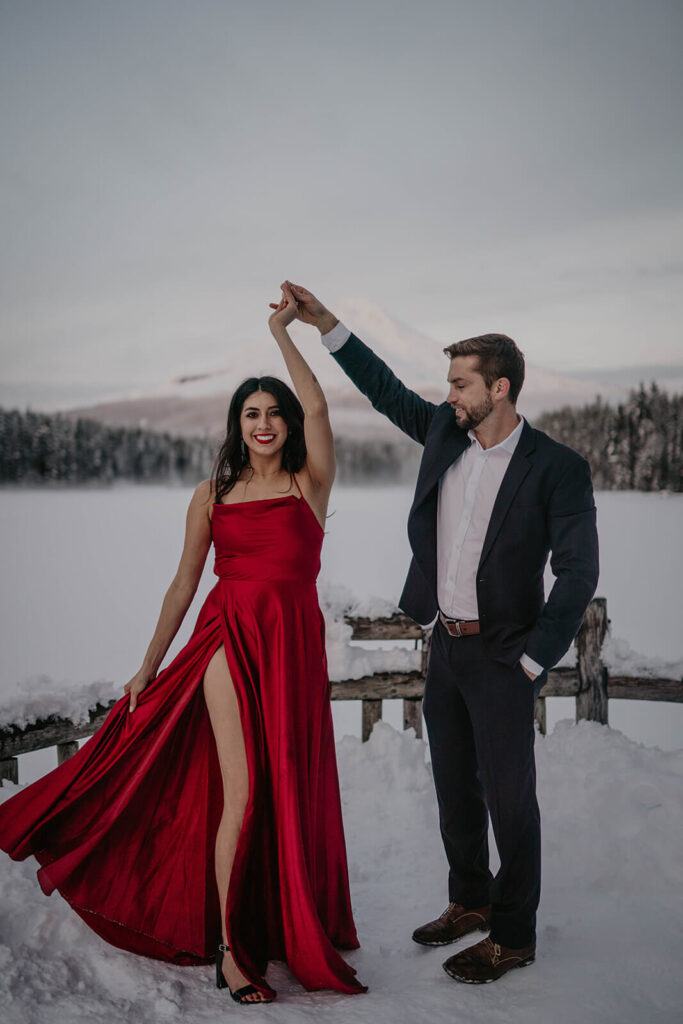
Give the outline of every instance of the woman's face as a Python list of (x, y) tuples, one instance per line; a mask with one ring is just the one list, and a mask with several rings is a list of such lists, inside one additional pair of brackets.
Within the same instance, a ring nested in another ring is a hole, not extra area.
[(286, 441), (288, 434), (287, 426), (273, 395), (267, 392), (255, 391), (245, 399), (240, 416), (240, 425), (243, 440), (249, 451), (261, 455), (271, 455), (280, 452)]

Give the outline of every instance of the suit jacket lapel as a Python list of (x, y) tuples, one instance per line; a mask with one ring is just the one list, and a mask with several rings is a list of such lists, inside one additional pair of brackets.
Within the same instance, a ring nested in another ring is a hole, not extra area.
[(445, 471), (462, 453), (471, 443), (466, 433), (457, 427), (455, 416), (451, 413), (451, 417), (446, 422), (438, 437), (429, 442), (429, 459), (424, 458), (416, 486), (413, 504), (414, 511), (427, 497)]
[(479, 565), (483, 565), (501, 528), (511, 504), (521, 484), (531, 468), (532, 464), (531, 456), (535, 448), (535, 433), (526, 420), (521, 435), (504, 476), (495, 501), (485, 538)]
[(408, 533), (413, 553), (430, 588), (436, 588), (436, 537), (437, 485), (442, 474), (462, 453), (471, 444), (466, 434), (458, 428), (452, 411), (448, 409), (444, 411), (443, 421), (428, 442), (420, 469), (413, 502), (408, 521)]

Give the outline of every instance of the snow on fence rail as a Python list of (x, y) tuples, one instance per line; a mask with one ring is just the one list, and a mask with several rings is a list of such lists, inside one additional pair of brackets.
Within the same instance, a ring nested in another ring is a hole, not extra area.
[[(602, 648), (608, 625), (606, 599), (596, 597), (589, 606), (575, 641), (577, 657), (575, 666), (560, 666), (550, 671), (536, 706), (536, 719), (540, 732), (546, 732), (546, 698), (562, 696), (576, 698), (576, 720), (589, 720), (608, 724), (608, 699), (632, 699), (683, 703), (683, 679), (659, 678), (652, 675), (611, 674), (603, 661)], [(362, 740), (367, 741), (375, 723), (382, 718), (382, 699), (402, 699), (404, 729), (412, 727), (418, 736), (422, 735), (421, 706), (431, 633), (400, 612), (381, 618), (344, 615), (353, 640), (411, 640), (421, 647), (421, 668), (410, 671), (381, 671), (359, 678), (331, 682), (331, 700), (362, 700)], [(18, 755), (56, 745), (58, 764), (62, 763), (78, 751), (78, 740), (94, 733), (103, 723), (117, 699), (90, 707), (84, 721), (74, 722), (70, 718), (53, 715), (22, 725), (7, 724), (0, 728), (0, 784), (3, 779), (18, 782)]]

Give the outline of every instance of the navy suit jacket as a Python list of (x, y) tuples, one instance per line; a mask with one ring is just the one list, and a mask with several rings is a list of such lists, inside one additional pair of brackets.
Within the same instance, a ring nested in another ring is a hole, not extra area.
[[(492, 512), (477, 573), (477, 596), (482, 639), (492, 658), (513, 665), (524, 653), (547, 669), (553, 666), (569, 648), (598, 582), (598, 545), (595, 508), (589, 464), (582, 456), (525, 423), (521, 436), (505, 473)], [(365, 344), (353, 335), (333, 357), (376, 408), (424, 448), (407, 529), (413, 556), (399, 606), (420, 624), (432, 623), (438, 611), (436, 545), (438, 480), (471, 443), (466, 431), (458, 427), (452, 408), (445, 402), (437, 406), (409, 390)], [(549, 555), (555, 582), (546, 601), (544, 593), (543, 572)]]

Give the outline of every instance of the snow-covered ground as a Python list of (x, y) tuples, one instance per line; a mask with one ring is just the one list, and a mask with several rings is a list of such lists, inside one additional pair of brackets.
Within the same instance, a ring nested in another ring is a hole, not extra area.
[(298, 1024), (309, 1020), (342, 1024), (592, 1024), (672, 1024), (680, 1019), (683, 991), (680, 963), (681, 913), (680, 835), (683, 816), (683, 752), (664, 752), (638, 745), (614, 730), (589, 723), (561, 723), (550, 736), (537, 739), (539, 794), (543, 823), (544, 876), (536, 964), (487, 986), (465, 986), (452, 981), (441, 969), (442, 960), (469, 941), (445, 949), (417, 947), (409, 938), (414, 927), (440, 912), (447, 901), (446, 880), (430, 772), (423, 743), (380, 723), (367, 744), (347, 735), (338, 745), (353, 903), (362, 949), (348, 956), (370, 991), (362, 996), (304, 992), (281, 963), (272, 966), (268, 977), (280, 995), (271, 1007), (239, 1009), (213, 986), (212, 968), (173, 968), (117, 951), (93, 935), (58, 896), (43, 897), (35, 879), (35, 862), (15, 864), (4, 858), (0, 867), (0, 1011), (4, 1024), (115, 1024), (132, 1021), (213, 1024), (227, 1015), (248, 1013), (250, 1020)]
[[(680, 838), (683, 813), (683, 731), (683, 706), (611, 701), (611, 728), (563, 722), (537, 743), (539, 791), (543, 820), (544, 876), (537, 964), (487, 987), (459, 986), (439, 966), (452, 950), (418, 948), (410, 940), (411, 929), (440, 912), (446, 901), (446, 880), (426, 745), (381, 723), (367, 744), (358, 742), (360, 705), (334, 705), (353, 898), (362, 949), (350, 957), (371, 992), (359, 997), (303, 992), (281, 964), (272, 966), (271, 979), (281, 996), (274, 1006), (240, 1011), (212, 986), (211, 968), (172, 968), (118, 952), (93, 936), (57, 896), (44, 898), (36, 882), (34, 862), (0, 864), (0, 1016), (5, 1024), (106, 1024), (134, 1020), (207, 1024), (225, 1013), (248, 1012), (255, 1020), (355, 1022), (523, 1024), (652, 1024), (680, 1020), (683, 986), (678, 960), (681, 932)], [(109, 490), (0, 492), (0, 563), (4, 568), (0, 610), (0, 711), (11, 703), (29, 713), (57, 692), (64, 709), (74, 706), (73, 686), (83, 684), (91, 695), (117, 691), (139, 664), (180, 551), (188, 491), (169, 487), (119, 487)], [(598, 498), (602, 553), (601, 594), (607, 597), (613, 629), (609, 658), (632, 666), (644, 657), (655, 669), (675, 671), (683, 653), (679, 617), (683, 557), (679, 540), (682, 496), (601, 493)], [(405, 524), (411, 496), (409, 488), (335, 490), (324, 549), (321, 595), (330, 608), (328, 635), (332, 675), (362, 673), (377, 655), (358, 647), (349, 654), (339, 612), (348, 599), (361, 609), (383, 611), (398, 598), (408, 559)], [(54, 751), (21, 757), (20, 778), (27, 782), (54, 764)], [(213, 581), (209, 564), (196, 601), (170, 654), (186, 640), (202, 599)], [(549, 725), (573, 714), (573, 700), (549, 700)], [(385, 701), (385, 718), (398, 724), (401, 705)], [(2, 800), (14, 790), (8, 784), (0, 792)]]

